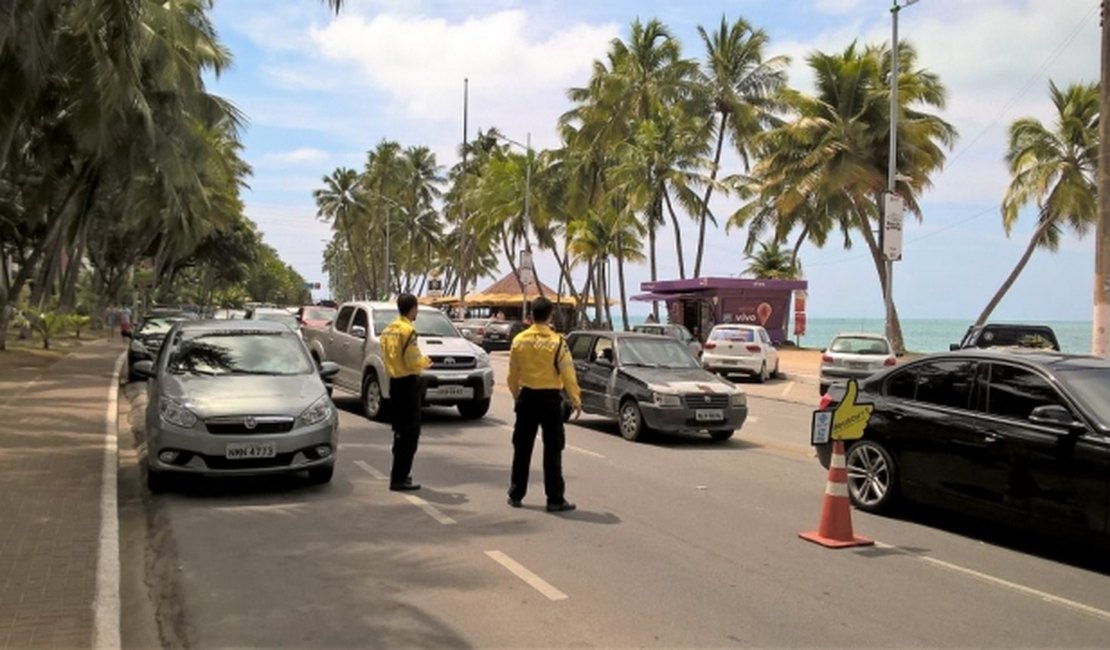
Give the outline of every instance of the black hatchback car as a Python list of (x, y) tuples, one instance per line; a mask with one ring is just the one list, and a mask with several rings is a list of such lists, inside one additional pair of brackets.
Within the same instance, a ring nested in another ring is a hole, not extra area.
[(480, 343), (487, 352), (499, 350), (509, 350), (513, 340), (518, 334), (526, 329), (526, 325), (519, 321), (504, 321), (492, 320), (485, 327)]
[[(1047, 351), (968, 350), (932, 355), (877, 374), (860, 383), (859, 401), (873, 403), (874, 411), (863, 437), (847, 447), (848, 488), (853, 503), (864, 511), (883, 511), (904, 497), (1053, 534), (1093, 536), (1106, 543), (1110, 513), (1110, 361)], [(843, 394), (843, 387), (833, 386), (825, 403), (830, 409)], [(821, 463), (828, 467), (828, 444), (818, 448)]]

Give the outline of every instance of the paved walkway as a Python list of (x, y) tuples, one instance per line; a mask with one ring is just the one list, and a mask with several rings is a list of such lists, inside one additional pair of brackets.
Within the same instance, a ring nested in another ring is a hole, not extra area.
[(44, 371), (0, 379), (0, 649), (34, 647), (85, 648), (93, 646), (98, 554), (101, 520), (101, 498), (109, 388), (114, 366), (123, 344), (100, 341), (77, 349)]

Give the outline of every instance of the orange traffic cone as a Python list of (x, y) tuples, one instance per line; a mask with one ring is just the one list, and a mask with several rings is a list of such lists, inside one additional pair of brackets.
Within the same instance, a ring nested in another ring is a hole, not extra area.
[(829, 548), (841, 548), (874, 544), (873, 540), (854, 535), (851, 520), (851, 508), (848, 490), (846, 463), (844, 444), (842, 440), (834, 440), (826, 490), (818, 530), (798, 534), (802, 538)]

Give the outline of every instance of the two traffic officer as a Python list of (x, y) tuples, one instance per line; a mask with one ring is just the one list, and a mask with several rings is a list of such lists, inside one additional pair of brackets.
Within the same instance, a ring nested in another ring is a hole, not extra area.
[(533, 324), (513, 340), (510, 353), (508, 384), (515, 401), (515, 422), (512, 440), (514, 448), (508, 504), (519, 508), (527, 491), (531, 458), (538, 430), (542, 428), (544, 448), (543, 465), (547, 512), (573, 511), (576, 506), (565, 499), (565, 483), (562, 471), (562, 452), (565, 446), (564, 413), (564, 399), (569, 399), (575, 418), (581, 414), (581, 397), (571, 356), (563, 338), (548, 325), (554, 306), (548, 298), (540, 297), (533, 302), (532, 310)]

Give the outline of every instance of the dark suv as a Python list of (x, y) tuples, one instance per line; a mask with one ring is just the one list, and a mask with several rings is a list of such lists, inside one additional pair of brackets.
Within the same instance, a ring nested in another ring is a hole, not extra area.
[(1002, 324), (987, 324), (980, 326), (970, 326), (960, 343), (949, 345), (952, 351), (963, 349), (980, 348), (1015, 347), (1056, 350), (1060, 352), (1060, 347), (1054, 331), (1050, 327), (1042, 325)]

